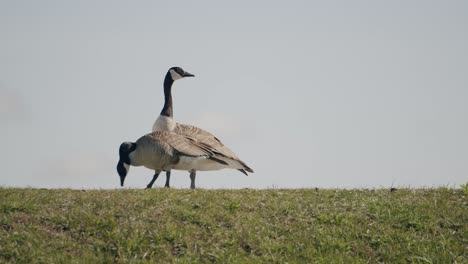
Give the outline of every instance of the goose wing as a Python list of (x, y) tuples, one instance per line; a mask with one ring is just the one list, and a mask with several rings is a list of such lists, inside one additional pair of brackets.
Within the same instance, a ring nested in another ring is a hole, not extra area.
[(216, 150), (212, 148), (212, 147), (201, 142), (198, 142), (194, 139), (190, 137), (174, 133), (175, 132), (157, 131), (150, 134), (149, 133), (149, 137), (155, 139), (160, 142), (163, 142), (166, 148), (166, 152), (171, 152), (179, 156), (201, 157), (205, 157), (212, 160), (224, 165), (228, 165), (228, 163), (216, 157)]
[(219, 139), (209, 132), (203, 129), (190, 125), (182, 124), (178, 123), (174, 132), (182, 135), (190, 137), (198, 142), (208, 146), (215, 151), (215, 153), (232, 159), (239, 160), (239, 157), (232, 151), (223, 144)]
[(197, 141), (201, 141), (214, 147), (223, 146), (224, 146), (222, 142), (212, 134), (209, 132), (203, 129), (190, 125), (183, 124), (177, 123), (176, 127), (174, 132), (180, 134), (196, 139)]
[[(193, 140), (195, 140), (198, 145), (202, 145), (207, 148), (216, 155), (237, 161), (249, 172), (253, 172), (253, 170), (246, 164), (232, 151), (222, 143), (219, 139), (209, 132), (200, 128), (190, 125), (183, 124), (177, 123), (176, 127), (174, 131), (175, 133), (186, 136)], [(239, 170), (243, 173), (246, 174), (244, 170)]]
[(180, 155), (197, 157), (200, 156), (212, 156), (215, 154), (213, 149), (208, 146), (199, 143), (195, 140), (189, 137), (172, 132), (162, 131), (157, 131), (146, 135), (146, 140), (149, 140), (153, 142), (153, 145), (157, 145), (158, 148), (164, 151), (169, 154), (169, 153), (175, 152)]

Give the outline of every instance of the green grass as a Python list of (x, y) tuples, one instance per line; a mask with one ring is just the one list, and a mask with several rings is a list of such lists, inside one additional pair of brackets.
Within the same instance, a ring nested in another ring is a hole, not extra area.
[(387, 190), (314, 190), (310, 189), (290, 190), (188, 190), (163, 189), (141, 190), (66, 190), (10, 189), (0, 189), (0, 262), (25, 263), (148, 263), (161, 262), (272, 263), (278, 262), (301, 263), (468, 263), (468, 202), (466, 194), (461, 190), (443, 188), (419, 190), (399, 189), (394, 192)]

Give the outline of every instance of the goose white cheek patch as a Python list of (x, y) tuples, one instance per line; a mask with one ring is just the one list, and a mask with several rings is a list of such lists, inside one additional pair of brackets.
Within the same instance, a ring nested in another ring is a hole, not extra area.
[(129, 165), (125, 163), (123, 163), (123, 165), (127, 173), (129, 172), (130, 165)]
[(182, 76), (178, 74), (175, 70), (171, 69), (170, 72), (171, 76), (174, 81), (182, 78)]

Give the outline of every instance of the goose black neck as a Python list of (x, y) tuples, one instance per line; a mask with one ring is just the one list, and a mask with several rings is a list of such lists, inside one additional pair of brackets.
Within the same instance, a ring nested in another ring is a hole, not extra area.
[(172, 96), (171, 92), (172, 88), (173, 80), (169, 72), (168, 72), (165, 77), (164, 82), (164, 93), (165, 101), (164, 106), (160, 114), (169, 117), (173, 118), (173, 109)]

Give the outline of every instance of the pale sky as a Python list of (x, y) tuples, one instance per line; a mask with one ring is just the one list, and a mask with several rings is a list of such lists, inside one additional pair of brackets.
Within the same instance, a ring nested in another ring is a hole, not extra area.
[[(115, 168), (118, 158), (118, 146), (124, 141), (134, 141), (149, 132), (163, 105), (162, 79), (170, 67), (179, 66), (197, 76), (175, 82), (173, 89), (175, 119), (179, 122), (196, 125), (212, 132), (254, 169), (255, 173), (247, 177), (234, 170), (197, 173), (197, 188), (303, 188), (322, 187), (345, 188), (403, 186), (409, 187), (456, 186), (468, 181), (468, 1), (395, 0), (391, 1), (187, 1), (0, 1), (0, 135), (2, 140), (0, 186), (28, 187), (119, 188), (119, 178)], [(126, 180), (127, 187), (144, 188), (154, 173), (146, 168), (132, 168)], [(172, 187), (188, 189), (190, 182), (187, 172), (173, 171)], [(161, 175), (154, 186), (163, 187), (165, 175)]]

